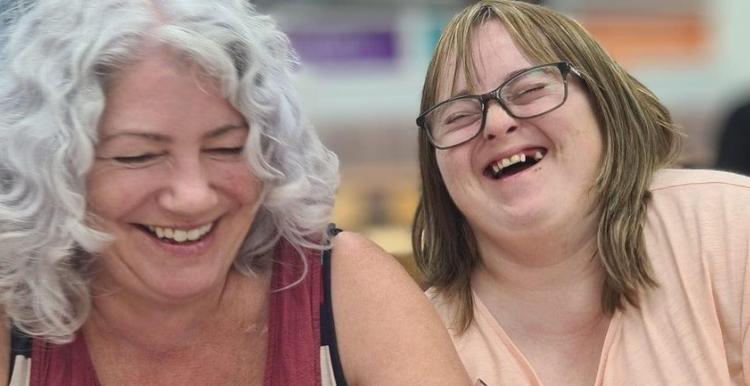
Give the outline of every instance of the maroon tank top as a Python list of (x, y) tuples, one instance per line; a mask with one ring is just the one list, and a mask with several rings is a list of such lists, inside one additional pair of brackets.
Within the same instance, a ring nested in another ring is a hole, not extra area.
[[(297, 252), (288, 242), (282, 242), (277, 249), (273, 267), (270, 302), (268, 351), (263, 386), (314, 385), (321, 385), (320, 362), (321, 335), (320, 330), (320, 309), (324, 298), (321, 271), (321, 259), (319, 251), (307, 252), (308, 271), (303, 281), (294, 287), (279, 291), (272, 291), (296, 282), (304, 272), (304, 265)], [(83, 336), (79, 332), (72, 343), (57, 346), (40, 339), (34, 339), (32, 347), (30, 385), (35, 386), (100, 386)]]

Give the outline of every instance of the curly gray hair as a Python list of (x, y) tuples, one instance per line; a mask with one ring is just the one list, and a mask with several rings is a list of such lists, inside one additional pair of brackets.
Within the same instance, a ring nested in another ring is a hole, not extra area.
[(273, 248), (282, 237), (298, 248), (326, 248), (325, 228), (329, 220), (338, 183), (338, 159), (323, 146), (301, 112), (297, 94), (289, 79), (298, 62), (288, 40), (270, 17), (259, 14), (244, 0), (19, 0), (2, 18), (10, 20), (0, 56), (0, 293), (0, 302), (10, 320), (24, 332), (56, 342), (68, 342), (87, 318), (91, 303), (86, 269), (88, 258), (112, 238), (86, 226), (86, 177), (94, 158), (98, 122), (106, 104), (105, 93), (108, 81), (125, 65), (136, 60), (145, 41), (153, 41), (178, 51), (219, 81), (228, 101), (251, 122), (247, 147), (250, 166), (264, 185), (263, 202), (234, 266), (247, 275), (270, 261)]

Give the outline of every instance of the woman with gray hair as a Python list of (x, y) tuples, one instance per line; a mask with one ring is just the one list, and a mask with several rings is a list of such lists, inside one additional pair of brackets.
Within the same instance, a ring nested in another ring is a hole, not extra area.
[(288, 41), (271, 20), (242, 0), (44, 0), (19, 2), (9, 13), (9, 34), (4, 40), (0, 78), (0, 301), (10, 331), (0, 339), (0, 356), (11, 363), (9, 376), (1, 365), (0, 375), (14, 385), (178, 385), (463, 384), (466, 375), (437, 316), (399, 264), (365, 239), (345, 232), (332, 239), (327, 230), (338, 180), (336, 156), (324, 148), (301, 113), (289, 76), (296, 63)]
[(519, 1), (483, 0), (465, 8), (446, 27), (427, 72), (418, 122), (422, 195), (413, 232), (413, 243), (419, 264), (431, 286), (429, 293), (450, 331), (458, 351), (471, 377), (496, 385), (750, 385), (750, 179), (735, 174), (666, 168), (678, 152), (678, 134), (667, 110), (650, 91), (615, 62), (577, 22), (549, 9)]

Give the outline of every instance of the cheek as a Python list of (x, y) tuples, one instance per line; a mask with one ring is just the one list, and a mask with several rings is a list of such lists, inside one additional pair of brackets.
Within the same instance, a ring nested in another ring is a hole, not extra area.
[(458, 154), (438, 154), (436, 158), (438, 170), (442, 178), (449, 195), (453, 201), (457, 204), (463, 200), (467, 193), (467, 188), (471, 185), (468, 179), (471, 174), (470, 166), (467, 161), (463, 161)]
[(462, 152), (457, 151), (461, 149), (452, 149), (454, 150), (441, 151), (436, 154), (436, 163), (443, 180), (451, 191), (452, 185), (458, 184), (469, 176), (471, 175), (471, 165), (468, 156)]
[(253, 205), (258, 203), (263, 189), (263, 183), (254, 175), (249, 167), (241, 166), (243, 167), (225, 167), (215, 171), (213, 175), (217, 177), (215, 180), (220, 187), (225, 192), (240, 205)]
[(436, 161), (438, 172), (441, 176), (443, 181), (446, 185), (450, 185), (452, 180), (453, 171), (451, 169), (451, 163), (446, 158), (442, 156), (438, 153), (436, 156)]
[(87, 181), (86, 199), (87, 203), (87, 211), (103, 219), (111, 220), (134, 210), (149, 194), (152, 189), (150, 181), (158, 181), (156, 179), (141, 175), (131, 175), (119, 173), (115, 171), (99, 171), (93, 170)]
[(569, 146), (574, 146), (589, 158), (598, 161), (602, 152), (603, 142), (600, 125), (589, 99), (580, 96), (571, 101), (570, 120), (574, 124), (573, 128), (567, 141)]
[(586, 115), (584, 111), (581, 116), (585, 116), (586, 118), (581, 126), (577, 127), (572, 136), (569, 146), (578, 149), (577, 154), (581, 161), (589, 165), (600, 165), (603, 149), (603, 140), (601, 134), (600, 128), (597, 122), (593, 117)]

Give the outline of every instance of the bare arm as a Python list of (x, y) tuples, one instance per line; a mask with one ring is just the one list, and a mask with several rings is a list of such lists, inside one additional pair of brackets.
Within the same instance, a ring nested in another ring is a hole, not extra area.
[(345, 376), (351, 385), (470, 385), (469, 379), (438, 316), (417, 285), (394, 258), (366, 239), (353, 233), (342, 232), (334, 240), (332, 263), (332, 295), (338, 345)]

